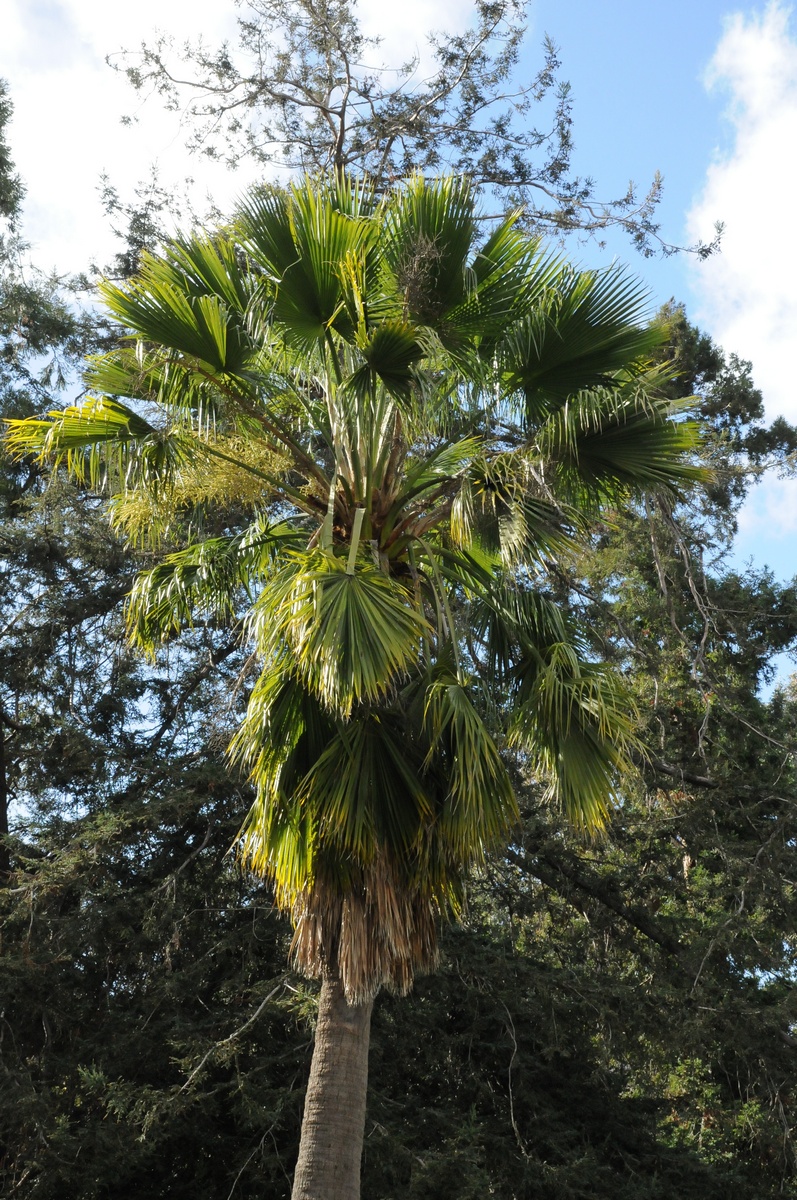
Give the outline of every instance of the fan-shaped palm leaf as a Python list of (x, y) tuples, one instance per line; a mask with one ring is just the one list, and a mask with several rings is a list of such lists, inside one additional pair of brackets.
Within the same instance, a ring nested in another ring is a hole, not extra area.
[(131, 641), (151, 657), (159, 646), (184, 627), (192, 626), (197, 615), (203, 613), (219, 622), (238, 619), (242, 598), (251, 605), (253, 588), (268, 575), (271, 567), (282, 552), (300, 543), (301, 535), (289, 525), (270, 525), (267, 520), (259, 519), (243, 533), (233, 536), (212, 538), (167, 556), (156, 566), (138, 576), (128, 600), (126, 614)]
[(361, 558), (351, 565), (328, 551), (317, 550), (308, 555), (298, 555), (264, 588), (253, 609), (250, 626), (265, 659), (278, 655), (283, 643), (290, 647), (294, 668), (305, 683), (333, 712), (349, 718), (354, 704), (382, 701), (417, 662), (421, 639), (430, 631), (427, 622), (414, 606), (412, 593)]

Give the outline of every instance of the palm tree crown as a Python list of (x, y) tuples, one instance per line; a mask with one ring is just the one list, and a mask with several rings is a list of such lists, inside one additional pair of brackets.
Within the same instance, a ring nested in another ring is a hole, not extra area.
[(123, 347), (89, 364), (88, 383), (96, 398), (36, 420), (13, 423), (7, 439), (17, 455), (33, 452), (110, 491), (113, 520), (134, 544), (162, 549), (178, 519), (200, 504), (233, 505), (248, 518), (222, 535), (173, 549), (139, 577), (127, 606), (132, 640), (148, 653), (200, 614), (237, 621), (256, 648), (260, 671), (231, 751), (257, 784), (257, 798), (242, 830), (242, 853), (250, 865), (273, 880), (278, 903), (293, 915), (295, 961), (311, 974), (334, 962), (351, 1002), (372, 994), (381, 983), (406, 990), (415, 971), (435, 962), (437, 915), (461, 905), (463, 870), (507, 837), (518, 814), (505, 752), (545, 783), (577, 826), (599, 828), (634, 737), (622, 680), (586, 654), (582, 637), (544, 592), (545, 572), (599, 513), (651, 489), (679, 487), (700, 474), (686, 458), (697, 432), (656, 394), (662, 371), (649, 362), (664, 333), (645, 320), (645, 293), (620, 272), (576, 272), (505, 221), (480, 242), (472, 194), (462, 180), (413, 181), (385, 200), (347, 181), (251, 193), (230, 230), (175, 240), (127, 285), (102, 288), (109, 310), (131, 333)]

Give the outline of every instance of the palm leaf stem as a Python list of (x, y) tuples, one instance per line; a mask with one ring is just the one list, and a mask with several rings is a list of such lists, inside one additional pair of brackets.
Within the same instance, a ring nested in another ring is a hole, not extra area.
[[(327, 327), (324, 334), (324, 350), (329, 353), (324, 353), (324, 358), (331, 359), (336, 382), (339, 387), (343, 383), (343, 378), (339, 360), (330, 329)], [(332, 392), (328, 386), (328, 395)]]
[(389, 454), (382, 478), (382, 492), (388, 495), (392, 494), (401, 464), (406, 456), (406, 445), (402, 436), (402, 428), (401, 415), (397, 407), (394, 411), (393, 436)]
[(445, 520), (450, 517), (453, 504), (453, 499), (448, 499), (445, 503), (423, 517), (413, 529), (413, 535), (418, 538)]
[(460, 658), (453, 616), (448, 600), (447, 592), (432, 547), (421, 537), (416, 536), (416, 539), (423, 549), (429, 562), (434, 578), (434, 591), (438, 612), (442, 609), (448, 631), (448, 637), (458, 677), (460, 673)]
[[(408, 491), (403, 492), (396, 504), (390, 509), (382, 526), (382, 540), (383, 548), (388, 549), (409, 530), (420, 514), (416, 511), (408, 513), (400, 523), (396, 524), (398, 518), (412, 500), (423, 494), (430, 485), (425, 482)], [(424, 499), (426, 508), (446, 494), (454, 481), (450, 479), (445, 479), (432, 489)]]
[(354, 576), (356, 559), (361, 533), (361, 529), (366, 511), (363, 507), (358, 507), (355, 514), (350, 547), (347, 563), (346, 573)]

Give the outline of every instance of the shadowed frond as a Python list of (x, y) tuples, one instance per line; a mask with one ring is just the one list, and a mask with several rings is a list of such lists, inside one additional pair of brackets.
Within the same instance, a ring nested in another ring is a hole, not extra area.
[(604, 829), (619, 778), (632, 769), (631, 754), (641, 749), (636, 733), (636, 714), (633, 701), (621, 678), (607, 665), (586, 661), (576, 644), (571, 641), (552, 644), (527, 656), (516, 664), (510, 742), (528, 754), (530, 765), (548, 782), (547, 797), (561, 805), (573, 826), (587, 833)]
[(441, 835), (451, 847), (456, 858), (464, 862), (480, 860), (487, 849), (495, 849), (507, 835), (518, 816), (517, 805), (511, 784), (497, 747), (464, 684), (458, 678), (445, 676), (434, 680), (426, 692), (425, 717), (426, 732), (430, 742), (426, 764), (443, 759), (448, 779), (448, 796), (439, 817)]
[(498, 554), (506, 568), (521, 563), (536, 564), (572, 548), (585, 527), (584, 515), (578, 508), (559, 499), (546, 480), (534, 457), (525, 450), (476, 457), (463, 477), (452, 507), (451, 518), (451, 534), (455, 544), (464, 547), (476, 542), (490, 553)]

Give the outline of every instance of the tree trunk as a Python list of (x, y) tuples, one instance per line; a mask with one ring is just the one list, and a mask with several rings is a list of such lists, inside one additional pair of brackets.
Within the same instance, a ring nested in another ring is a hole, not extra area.
[(299, 1154), (292, 1191), (292, 1200), (360, 1200), (360, 1173), (366, 1104), (370, 1026), (373, 1000), (357, 1006), (347, 1003), (337, 972), (328, 972), (322, 981), (311, 1071), (306, 1095)]

